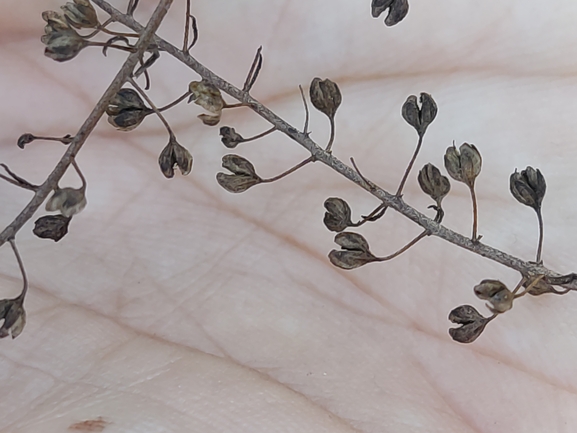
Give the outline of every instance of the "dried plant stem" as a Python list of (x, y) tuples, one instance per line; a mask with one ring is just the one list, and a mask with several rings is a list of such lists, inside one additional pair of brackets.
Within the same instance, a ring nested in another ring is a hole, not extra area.
[(15, 239), (11, 238), (8, 243), (10, 243), (16, 258), (22, 275), (23, 283), (23, 288), (20, 295), (15, 299), (23, 299), (26, 295), (28, 288), (29, 283), (28, 282), (27, 276), (23, 262), (16, 245)]
[(418, 144), (406, 170), (400, 183), (396, 193), (396, 197), (401, 197), (405, 185), (412, 168), (421, 149), (423, 140), (424, 134), (419, 134)]
[(478, 213), (477, 200), (474, 185), (470, 187), (470, 192), (472, 201), (473, 209), (473, 221), (472, 236), (471, 240), (474, 242), (477, 242), (479, 238), (477, 237), (478, 219)]
[[(432, 236), (436, 236), (455, 245), (517, 271), (524, 275), (544, 275), (552, 278), (563, 276), (539, 264), (528, 262), (477, 241), (473, 243), (471, 239), (453, 231), (429, 218), (404, 202), (402, 198), (391, 194), (373, 183), (366, 183), (355, 170), (320, 147), (310, 138), (308, 133), (301, 132), (278, 116), (247, 93), (229, 83), (215, 74), (191, 56), (160, 37), (155, 36), (153, 40), (158, 47), (189, 67), (202, 77), (225, 93), (241, 102), (270, 123), (279, 131), (283, 133), (309, 151), (314, 159), (323, 163), (364, 189), (384, 203), (382, 206), (390, 207), (418, 225), (429, 231)], [(137, 32), (141, 32), (144, 27), (130, 16), (122, 13), (104, 0), (93, 0), (94, 3), (106, 12), (115, 20)], [(572, 278), (560, 286), (570, 290), (577, 290), (577, 279)]]
[(536, 257), (536, 262), (540, 264), (541, 262), (542, 250), (544, 234), (544, 227), (541, 209), (540, 208), (536, 211), (538, 220), (539, 228), (539, 234), (538, 247)]
[(379, 257), (378, 256), (377, 261), (381, 262), (390, 260), (400, 255), (406, 251), (418, 242), (425, 237), (429, 235), (429, 233), (426, 229), (422, 233), (417, 236), (403, 247), (394, 253), (388, 256), (383, 257)]
[(242, 141), (242, 143), (253, 141), (261, 138), (277, 130), (276, 129), (274, 126), (269, 129), (261, 133), (254, 136), (248, 138), (244, 138)]
[(188, 91), (187, 92), (171, 103), (170, 103), (165, 106), (158, 108), (158, 111), (161, 112), (165, 111), (177, 105), (192, 94), (192, 92)]
[(139, 32), (141, 36), (136, 46), (135, 52), (131, 53), (105, 92), (72, 140), (67, 150), (48, 177), (39, 187), (31, 200), (14, 220), (0, 234), (0, 246), (14, 237), (26, 222), (31, 219), (36, 211), (58, 184), (59, 181), (67, 170), (73, 159), (80, 150), (102, 116), (111, 99), (120, 89), (127, 79), (132, 73), (140, 58), (145, 51), (171, 5), (173, 0), (160, 0), (146, 27), (139, 26)]
[(329, 117), (330, 125), (330, 136), (329, 141), (325, 149), (325, 151), (330, 153), (331, 151), (335, 136), (335, 126), (334, 117)]
[(314, 162), (314, 158), (315, 157), (311, 156), (284, 172), (274, 177), (260, 180), (263, 183), (268, 183), (276, 181), (296, 171), (311, 162)]

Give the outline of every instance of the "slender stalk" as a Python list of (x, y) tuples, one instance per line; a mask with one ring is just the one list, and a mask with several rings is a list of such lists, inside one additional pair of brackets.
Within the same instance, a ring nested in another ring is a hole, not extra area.
[(379, 257), (378, 256), (377, 261), (382, 262), (390, 260), (400, 255), (406, 251), (414, 245), (419, 241), (430, 234), (427, 230), (424, 230), (424, 231), (408, 243), (403, 247), (394, 253), (388, 256), (383, 257)]
[(21, 293), (16, 299), (23, 300), (27, 293), (29, 284), (23, 262), (20, 255), (16, 245), (15, 239), (11, 238), (8, 243), (10, 243), (16, 258), (22, 275), (23, 283), (23, 288)]
[(113, 48), (132, 53), (135, 52), (135, 48), (116, 45), (112, 44), (108, 44), (103, 42), (90, 42), (89, 41), (88, 46), (100, 47)]
[(245, 106), (245, 104), (241, 102), (242, 103), (230, 104), (225, 103), (223, 107), (224, 109), (228, 109), (239, 108)]
[(415, 162), (422, 145), (424, 134), (420, 134), (418, 141), (417, 146), (413, 155), (405, 172), (397, 190), (396, 195), (397, 197), (401, 197), (405, 185), (411, 170)]
[(82, 184), (81, 191), (84, 192), (85, 192), (87, 184), (86, 180), (84, 176), (76, 162), (74, 158), (71, 162), (71, 163), (75, 169), (81, 180)]
[(157, 111), (161, 112), (165, 111), (177, 105), (191, 95), (191, 93), (192, 92), (188, 91), (185, 93), (180, 97), (171, 103), (170, 103), (163, 107), (157, 109), (159, 110)]
[(268, 183), (276, 181), (292, 173), (301, 168), (307, 164), (314, 161), (314, 157), (312, 156), (302, 161), (298, 164), (284, 172), (272, 178), (264, 179), (262, 179), (262, 183)]
[(330, 123), (330, 136), (329, 141), (325, 149), (326, 152), (330, 154), (331, 150), (334, 140), (335, 136), (335, 126), (334, 117), (329, 117)]
[(478, 224), (478, 215), (477, 202), (476, 195), (474, 187), (474, 185), (473, 184), (470, 188), (471, 197), (473, 206), (473, 220), (472, 239), (471, 237), (472, 242), (478, 242), (477, 230)]
[(542, 254), (542, 250), (544, 235), (544, 227), (542, 215), (541, 208), (538, 208), (538, 210), (536, 210), (538, 220), (539, 228), (539, 234), (538, 247), (536, 257), (536, 262), (541, 265), (542, 260), (541, 258)]
[(256, 140), (261, 138), (277, 130), (276, 129), (274, 126), (269, 129), (261, 133), (251, 137), (243, 139), (242, 142), (243, 143)]

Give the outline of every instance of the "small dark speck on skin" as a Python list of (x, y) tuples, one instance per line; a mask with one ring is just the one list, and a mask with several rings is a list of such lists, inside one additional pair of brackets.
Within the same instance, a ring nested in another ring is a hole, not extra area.
[(96, 418), (98, 419), (87, 420), (70, 425), (68, 428), (69, 431), (73, 431), (90, 433), (95, 432), (102, 432), (106, 427), (110, 423), (106, 421), (101, 417)]

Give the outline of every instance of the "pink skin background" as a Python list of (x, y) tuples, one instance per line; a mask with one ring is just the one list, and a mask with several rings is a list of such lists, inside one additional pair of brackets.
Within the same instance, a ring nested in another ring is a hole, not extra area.
[[(180, 141), (195, 155), (192, 175), (165, 180), (156, 161), (168, 138), (160, 122), (151, 116), (133, 133), (117, 132), (103, 119), (77, 158), (88, 181), (88, 207), (72, 221), (69, 235), (59, 243), (35, 238), (28, 223), (17, 238), (32, 283), (26, 303), (28, 323), (20, 338), (0, 340), (0, 432), (62, 432), (75, 422), (103, 417), (106, 432), (455, 432), (575, 432), (577, 428), (577, 295), (521, 298), (511, 311), (491, 323), (476, 343), (462, 346), (449, 339), (447, 313), (459, 304), (470, 304), (489, 314), (471, 290), (483, 278), (496, 278), (514, 287), (519, 274), (434, 238), (427, 238), (393, 262), (373, 265), (347, 272), (336, 269), (326, 260), (335, 236), (322, 226), (323, 202), (329, 196), (345, 197), (357, 218), (379, 204), (371, 196), (318, 163), (272, 185), (260, 185), (238, 196), (227, 193), (214, 181), (225, 153), (216, 128), (203, 126), (196, 117), (202, 109), (184, 103), (166, 114)], [(317, 76), (338, 82), (344, 97), (338, 113), (334, 154), (346, 162), (353, 155), (366, 176), (393, 192), (416, 145), (416, 133), (400, 117), (400, 107), (409, 94), (431, 93), (439, 105), (439, 115), (428, 131), (416, 169), (430, 161), (441, 168), (444, 150), (453, 143), (473, 142), (483, 155), (483, 169), (477, 183), (482, 241), (527, 260), (534, 259), (538, 235), (534, 211), (515, 202), (508, 190), (509, 174), (528, 165), (540, 168), (546, 177), (544, 262), (559, 272), (577, 271), (575, 256), (577, 207), (575, 203), (577, 115), (576, 90), (577, 3), (572, 0), (484, 2), (458, 0), (412, 1), (408, 18), (393, 29), (370, 17), (370, 1), (247, 0), (240, 2), (215, 0), (192, 2), (201, 36), (192, 53), (206, 66), (240, 86), (258, 46), (263, 45), (264, 67), (252, 94), (296, 127), (302, 128), (304, 112), (297, 88)], [(37, 142), (22, 151), (14, 144), (21, 133), (73, 135), (113, 77), (126, 54), (86, 49), (74, 61), (59, 64), (43, 56), (41, 11), (61, 6), (54, 0), (3, 0), (0, 4), (0, 160), (32, 182), (41, 183), (65, 149), (56, 142)], [(233, 150), (251, 160), (264, 178), (275, 175), (309, 156), (296, 144), (279, 133)], [(152, 99), (161, 106), (181, 95), (198, 76), (165, 54), (152, 70)], [(378, 223), (361, 229), (377, 255), (390, 254), (421, 231), (392, 210)], [(466, 186), (452, 181), (452, 192), (445, 200), (445, 225), (468, 236), (471, 229), (471, 204)], [(28, 192), (0, 183), (0, 226), (7, 225), (31, 197)], [(0, 295), (16, 296), (22, 284), (10, 248), (0, 248)], [(226, 111), (220, 125), (233, 126), (246, 137), (270, 127), (247, 109)], [(181, 45), (184, 3), (176, 1), (159, 34)], [(418, 188), (415, 169), (405, 190), (405, 200), (424, 212), (431, 202)], [(323, 144), (329, 136), (327, 117), (315, 112), (311, 116), (312, 138)], [(143, 0), (136, 17), (144, 23), (156, 2)], [(78, 186), (80, 181), (71, 170), (60, 186)]]

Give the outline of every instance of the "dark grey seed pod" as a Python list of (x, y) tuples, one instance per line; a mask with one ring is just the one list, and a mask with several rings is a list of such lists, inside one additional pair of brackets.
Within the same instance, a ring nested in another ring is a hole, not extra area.
[(354, 269), (377, 260), (375, 256), (374, 256), (369, 252), (354, 250), (353, 251), (349, 250), (332, 250), (329, 254), (329, 260), (333, 265), (342, 269), (349, 270)]
[(342, 101), (342, 96), (339, 88), (337, 84), (328, 79), (322, 80), (317, 77), (312, 80), (309, 91), (311, 101), (314, 107), (326, 115), (330, 118), (334, 118), (336, 112)]
[(510, 191), (517, 201), (525, 205), (533, 208), (537, 211), (541, 208), (541, 204), (546, 191), (546, 184), (545, 179), (539, 170), (529, 166), (520, 172), (515, 171), (510, 177)]
[(371, 8), (372, 16), (375, 18), (379, 17), (384, 11), (390, 7), (394, 0), (372, 0)]
[(48, 57), (60, 62), (70, 60), (76, 56), (82, 49), (88, 46), (89, 42), (83, 38), (73, 29), (70, 26), (64, 17), (56, 12), (52, 11), (44, 11), (42, 17), (48, 23), (45, 27), (45, 33), (41, 38), (42, 43), (46, 45), (44, 54)]
[(193, 162), (193, 158), (189, 151), (173, 139), (172, 138), (162, 151), (158, 160), (160, 168), (165, 177), (170, 178), (174, 177), (174, 168), (178, 167), (182, 175), (188, 175), (191, 171)]
[(438, 206), (441, 206), (441, 200), (450, 192), (450, 183), (448, 178), (440, 173), (439, 169), (432, 164), (428, 163), (419, 171), (418, 180), (420, 186), (424, 193), (428, 195), (436, 202)]
[(462, 343), (470, 343), (476, 340), (482, 333), (489, 320), (481, 315), (475, 308), (469, 305), (462, 305), (450, 311), (449, 319), (452, 323), (461, 324), (462, 326), (455, 328), (450, 328), (449, 331), (450, 336), (456, 341)]
[(262, 179), (258, 176), (252, 163), (245, 158), (233, 154), (229, 154), (222, 157), (222, 167), (232, 172), (234, 174), (218, 173), (217, 176), (217, 182), (228, 191), (234, 193), (238, 193), (246, 191), (249, 188), (262, 182)]
[(475, 181), (481, 170), (482, 163), (482, 159), (480, 154), (476, 147), (467, 143), (463, 143), (460, 147), (458, 151), (455, 146), (448, 147), (444, 157), (445, 167), (450, 176), (457, 181), (465, 183), (470, 187), (474, 186)]
[(343, 232), (336, 235), (334, 241), (336, 243), (343, 249), (348, 250), (356, 250), (366, 252), (370, 252), (370, 248), (368, 243), (365, 238), (361, 235), (357, 233), (349, 232)]
[(228, 148), (234, 148), (240, 143), (244, 141), (244, 138), (240, 134), (236, 133), (235, 129), (227, 126), (220, 127), (221, 142)]
[(231, 174), (227, 174), (220, 172), (216, 176), (218, 184), (229, 192), (234, 193), (240, 193), (245, 191), (253, 186), (258, 185), (262, 181), (259, 177), (255, 177), (246, 175), (238, 174), (239, 175)]
[(408, 13), (409, 5), (407, 0), (394, 0), (390, 8), (389, 13), (384, 22), (388, 26), (393, 26), (397, 24), (405, 18)]
[(59, 211), (64, 217), (70, 217), (81, 212), (85, 207), (87, 203), (85, 192), (81, 187), (81, 189), (67, 188), (60, 188), (56, 189), (51, 197), (47, 200), (45, 208), (48, 212)]
[(13, 339), (20, 335), (26, 323), (26, 313), (23, 307), (23, 298), (18, 298), (14, 299), (8, 299), (0, 300), (0, 319), (5, 320), (0, 328), (0, 338), (4, 338), (11, 335)]
[(130, 131), (136, 128), (143, 121), (145, 117), (153, 111), (146, 106), (140, 96), (135, 90), (127, 88), (123, 88), (116, 93), (105, 110), (108, 115), (108, 122), (116, 128), (122, 131)]
[(325, 200), (324, 205), (326, 212), (324, 216), (324, 225), (330, 230), (336, 232), (340, 232), (344, 230), (352, 224), (351, 217), (351, 210), (347, 202), (341, 198), (332, 197)]
[(73, 0), (73, 2), (68, 2), (60, 8), (63, 10), (64, 16), (70, 25), (78, 29), (83, 28), (93, 28), (97, 27), (99, 23), (95, 9), (88, 0)]
[(401, 113), (403, 118), (414, 128), (421, 137), (424, 134), (427, 128), (435, 119), (437, 112), (437, 106), (431, 95), (422, 92), (420, 96), (421, 107), (420, 108), (417, 102), (417, 97), (411, 94), (403, 105)]
[(474, 287), (474, 293), (480, 299), (489, 301), (492, 306), (490, 308), (493, 313), (502, 313), (512, 308), (514, 296), (504, 283), (497, 280), (486, 279)]
[(35, 140), (37, 138), (32, 134), (28, 133), (24, 133), (26, 134), (23, 134), (18, 138), (17, 145), (19, 148), (24, 149), (26, 144), (28, 144)]
[(57, 242), (63, 238), (68, 232), (68, 227), (72, 217), (67, 217), (63, 215), (48, 215), (41, 217), (35, 221), (35, 225), (33, 232), (37, 237), (45, 239), (51, 239)]

